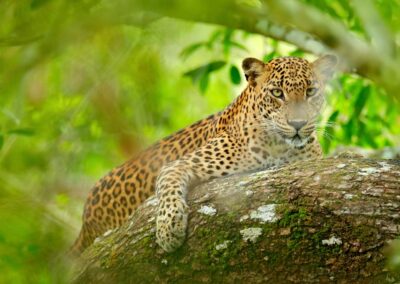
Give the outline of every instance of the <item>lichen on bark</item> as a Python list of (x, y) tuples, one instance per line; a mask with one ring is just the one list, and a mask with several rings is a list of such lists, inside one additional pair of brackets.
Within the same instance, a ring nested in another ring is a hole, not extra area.
[(400, 235), (400, 161), (360, 159), (345, 157), (302, 162), (275, 169), (217, 179), (192, 189), (189, 195), (190, 215), (187, 242), (174, 253), (165, 253), (155, 244), (155, 199), (151, 198), (137, 210), (125, 225), (101, 238), (85, 252), (76, 264), (76, 283), (111, 283), (171, 283), (228, 283), (245, 281), (250, 283), (279, 282), (294, 283), (317, 282), (358, 283), (375, 281), (383, 282), (400, 279), (400, 273), (387, 269), (385, 251), (388, 243)]

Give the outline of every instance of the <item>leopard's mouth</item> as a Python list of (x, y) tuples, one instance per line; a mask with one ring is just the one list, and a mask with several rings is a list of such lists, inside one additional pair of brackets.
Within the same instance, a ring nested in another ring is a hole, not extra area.
[(308, 141), (309, 137), (302, 137), (298, 134), (295, 134), (295, 135), (291, 137), (287, 137), (285, 138), (285, 142), (290, 145), (295, 147), (296, 148), (300, 148), (304, 146)]

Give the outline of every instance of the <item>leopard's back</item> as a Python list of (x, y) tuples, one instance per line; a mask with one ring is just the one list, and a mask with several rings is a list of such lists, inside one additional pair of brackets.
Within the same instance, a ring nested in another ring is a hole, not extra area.
[(189, 186), (196, 182), (202, 182), (219, 177), (265, 167), (279, 166), (284, 164), (306, 159), (318, 159), (322, 153), (316, 134), (316, 121), (324, 103), (323, 90), (337, 59), (331, 56), (325, 56), (311, 63), (304, 59), (292, 57), (276, 58), (267, 63), (253, 58), (243, 60), (243, 68), (248, 85), (239, 97), (223, 111), (198, 122), (160, 141), (135, 158), (116, 168), (98, 182), (89, 195), (84, 209), (82, 230), (74, 246), (75, 251), (80, 252), (92, 243), (95, 238), (108, 230), (122, 225), (137, 207), (156, 191), (159, 200), (156, 221), (156, 242), (166, 251), (173, 251), (184, 242), (188, 220), (188, 206), (186, 199)]
[(179, 158), (207, 144), (208, 140), (213, 138), (216, 133), (216, 120), (218, 113), (195, 123), (161, 140), (134, 158), (115, 168), (97, 182), (90, 192), (86, 201), (82, 218), (83, 221), (81, 231), (71, 250), (76, 254), (80, 253), (93, 242), (95, 238), (101, 235), (108, 230), (121, 226), (139, 205), (154, 194), (155, 185), (156, 179), (162, 166)]

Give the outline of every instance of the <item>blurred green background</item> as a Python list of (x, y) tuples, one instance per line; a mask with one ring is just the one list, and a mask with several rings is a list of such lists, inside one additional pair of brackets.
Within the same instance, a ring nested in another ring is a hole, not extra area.
[[(282, 31), (275, 37), (268, 37), (257, 29), (258, 23), (249, 22), (248, 11), (259, 11), (271, 1), (231, 1), (233, 17), (228, 10), (217, 10), (227, 1), (213, 1), (216, 7), (206, 8), (211, 4), (198, 1), (120, 1), (110, 2), (95, 0), (64, 1), (60, 0), (2, 0), (0, 4), (0, 275), (0, 283), (64, 283), (68, 277), (68, 264), (64, 263), (62, 255), (77, 234), (84, 200), (92, 184), (106, 172), (158, 139), (225, 107), (238, 95), (246, 84), (239, 65), (245, 57), (257, 57), (266, 61), (277, 56), (300, 56), (313, 60), (317, 57), (307, 45), (295, 44), (300, 40), (283, 40)], [(400, 25), (399, 1), (365, 1), (374, 7), (375, 15), (379, 16), (393, 46), (390, 55), (393, 60), (376, 75), (370, 70), (357, 72), (351, 66), (344, 66), (336, 75), (326, 92), (327, 105), (321, 119), (319, 134), (325, 153), (329, 154), (341, 147), (358, 147), (368, 151), (379, 149), (387, 159), (394, 156), (393, 150), (400, 145), (400, 131), (399, 96), (391, 85), (399, 75), (390, 71), (390, 64), (396, 64)], [(359, 1), (325, 0), (294, 1), (307, 9), (340, 24), (353, 37), (364, 41), (379, 51), (365, 18), (366, 11), (360, 10)], [(330, 51), (337, 52), (346, 63), (346, 50), (332, 48), (332, 43), (315, 30), (315, 38)], [(385, 81), (380, 75), (389, 73), (394, 76)], [(272, 16), (278, 26), (284, 24)], [(206, 9), (213, 9), (213, 13), (205, 14)], [(297, 27), (305, 32), (311, 32), (304, 27)], [(291, 28), (296, 23), (287, 23)], [(377, 58), (371, 57), (369, 63)]]

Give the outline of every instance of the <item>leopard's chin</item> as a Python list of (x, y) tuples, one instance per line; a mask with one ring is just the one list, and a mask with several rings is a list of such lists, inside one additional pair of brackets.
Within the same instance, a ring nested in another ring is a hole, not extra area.
[(302, 137), (298, 134), (293, 135), (295, 136), (289, 137), (285, 137), (285, 142), (290, 145), (296, 148), (301, 148), (305, 146), (309, 139), (309, 137)]

